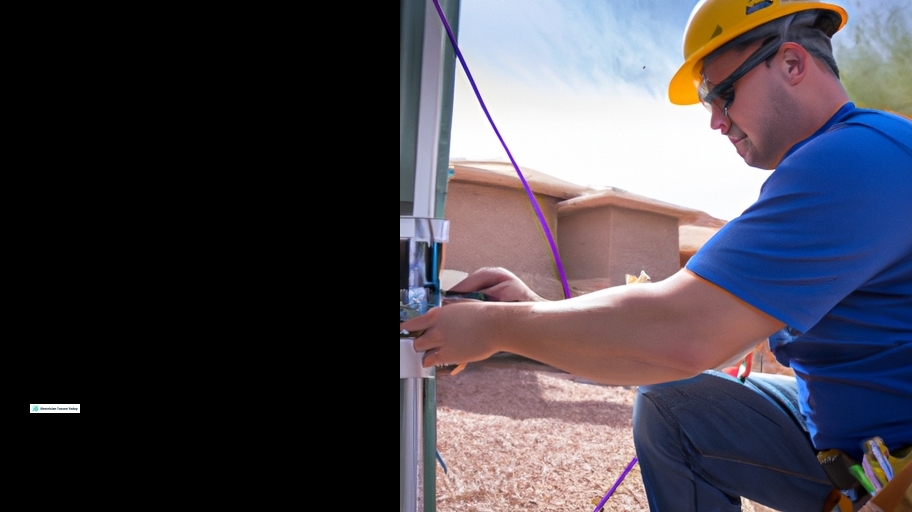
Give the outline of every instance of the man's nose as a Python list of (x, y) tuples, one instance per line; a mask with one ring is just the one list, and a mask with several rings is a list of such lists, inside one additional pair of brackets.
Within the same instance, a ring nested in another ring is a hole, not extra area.
[(712, 130), (719, 130), (724, 135), (726, 136), (731, 126), (731, 121), (729, 117), (725, 115), (723, 109), (718, 106), (715, 101), (711, 105), (711, 118), (710, 125)]

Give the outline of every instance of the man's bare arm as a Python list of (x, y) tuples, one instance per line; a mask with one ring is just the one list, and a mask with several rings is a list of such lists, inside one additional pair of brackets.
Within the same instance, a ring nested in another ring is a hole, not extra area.
[(717, 367), (753, 346), (757, 341), (782, 328), (782, 323), (688, 271), (684, 270), (659, 283), (614, 287), (563, 301), (504, 303), (463, 303), (437, 308), (404, 324), (403, 328), (414, 331), (425, 330), (415, 343), (416, 350), (426, 350), (425, 366), (481, 360), (501, 350), (522, 355), (596, 381), (619, 385), (645, 384), (687, 378), (709, 368)]

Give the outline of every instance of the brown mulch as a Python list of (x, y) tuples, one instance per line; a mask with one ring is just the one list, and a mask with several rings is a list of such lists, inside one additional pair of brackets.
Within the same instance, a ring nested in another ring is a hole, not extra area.
[[(600, 385), (524, 358), (504, 354), (472, 364), (456, 376), (439, 372), (437, 386), (437, 447), (448, 468), (448, 475), (437, 465), (437, 510), (442, 512), (483, 511), (592, 511), (635, 455), (631, 430), (635, 388)], [(635, 465), (604, 507), (605, 511), (649, 511), (638, 464)], [(759, 512), (772, 510), (744, 501), (744, 511)]]

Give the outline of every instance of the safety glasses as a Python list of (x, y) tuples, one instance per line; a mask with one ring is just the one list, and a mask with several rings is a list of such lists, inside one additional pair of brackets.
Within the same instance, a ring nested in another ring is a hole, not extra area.
[(720, 108), (728, 118), (728, 111), (734, 100), (735, 95), (733, 87), (734, 83), (745, 75), (759, 64), (772, 58), (778, 51), (781, 45), (778, 41), (778, 37), (773, 37), (768, 39), (730, 75), (714, 87), (703, 75), (703, 80), (698, 89), (698, 95), (702, 104), (711, 112), (713, 103), (717, 101), (717, 106), (721, 103)]

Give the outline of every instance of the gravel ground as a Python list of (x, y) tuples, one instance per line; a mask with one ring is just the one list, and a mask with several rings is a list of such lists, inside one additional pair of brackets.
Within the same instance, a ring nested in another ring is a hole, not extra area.
[[(510, 355), (498, 355), (486, 361), (471, 364), (458, 375), (438, 375), (438, 449), (448, 467), (448, 475), (437, 467), (437, 510), (441, 512), (486, 511), (592, 511), (634, 456), (631, 425), (634, 388), (599, 385), (532, 361)], [(605, 511), (649, 511), (638, 465), (635, 465), (604, 507)], [(748, 512), (771, 512), (768, 508), (745, 501), (743, 509)]]

